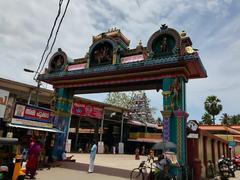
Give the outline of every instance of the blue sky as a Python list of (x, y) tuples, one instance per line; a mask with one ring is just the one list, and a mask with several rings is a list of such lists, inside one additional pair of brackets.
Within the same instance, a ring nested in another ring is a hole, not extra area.
[[(189, 119), (195, 119), (200, 120), (204, 112), (203, 104), (206, 97), (210, 95), (217, 95), (222, 101), (223, 107), (223, 111), (231, 115), (240, 113), (239, 105), (240, 99), (240, 37), (240, 1), (236, 0), (203, 0), (199, 1), (191, 0), (134, 0), (71, 0), (69, 8), (59, 33), (54, 52), (60, 47), (72, 58), (78, 58), (84, 56), (91, 44), (92, 36), (108, 30), (109, 28), (116, 27), (120, 29), (131, 42), (130, 47), (134, 49), (140, 40), (141, 40), (145, 46), (152, 33), (158, 30), (162, 23), (179, 31), (185, 30), (192, 40), (194, 48), (199, 49), (200, 56), (208, 74), (208, 78), (204, 79), (190, 80), (187, 85), (187, 110), (189, 114)], [(0, 57), (1, 61), (0, 72), (0, 77), (31, 84), (36, 84), (32, 79), (32, 74), (24, 73), (22, 68), (36, 69), (47, 40), (53, 22), (57, 12), (58, 0), (49, 1), (45, 0), (38, 1), (34, 0), (28, 1), (12, 0), (10, 1), (0, 1)], [(159, 116), (159, 112), (162, 108), (161, 94), (154, 91), (148, 91), (147, 94), (151, 100), (151, 105), (159, 110), (155, 116)], [(104, 100), (105, 96), (100, 93), (84, 97), (90, 97), (95, 100)]]

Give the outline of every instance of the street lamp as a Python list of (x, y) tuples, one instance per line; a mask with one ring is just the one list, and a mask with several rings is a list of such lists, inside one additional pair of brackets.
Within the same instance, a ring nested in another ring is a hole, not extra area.
[[(38, 106), (39, 96), (39, 91), (41, 84), (41, 82), (39, 80), (35, 79), (33, 79), (37, 82), (37, 86), (36, 93), (35, 105)], [(38, 73), (36, 71), (24, 68), (23, 70), (26, 72), (31, 73)], [(28, 104), (30, 104), (31, 96), (31, 91), (30, 93), (28, 101)]]
[(37, 72), (29, 69), (24, 68), (24, 71), (27, 72), (32, 73)]

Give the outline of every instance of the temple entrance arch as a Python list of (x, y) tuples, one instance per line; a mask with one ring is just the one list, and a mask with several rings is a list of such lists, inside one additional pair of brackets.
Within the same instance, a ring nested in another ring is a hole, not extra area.
[(171, 141), (176, 143), (177, 147), (176, 151), (180, 164), (186, 165), (186, 120), (188, 115), (186, 111), (186, 84), (189, 79), (208, 77), (202, 64), (198, 53), (193, 50), (191, 39), (187, 36), (185, 32), (179, 33), (174, 29), (170, 28), (163, 24), (160, 29), (151, 35), (146, 48), (140, 42), (134, 50), (129, 48), (130, 41), (123, 35), (119, 29), (113, 29), (109, 31), (93, 37), (93, 42), (88, 52), (85, 57), (72, 60), (67, 54), (60, 49), (50, 59), (48, 68), (45, 73), (38, 76), (38, 80), (54, 85), (56, 94), (55, 115), (55, 125), (66, 133), (59, 134), (55, 146), (55, 153), (61, 152), (65, 145), (70, 119), (70, 112), (72, 103), (73, 95), (78, 94), (138, 90), (162, 89), (163, 99), (163, 111), (161, 112), (163, 116), (163, 137), (164, 141)]

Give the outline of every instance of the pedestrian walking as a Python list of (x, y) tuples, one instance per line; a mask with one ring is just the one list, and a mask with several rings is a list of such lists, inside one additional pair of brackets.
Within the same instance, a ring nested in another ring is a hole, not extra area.
[(140, 157), (139, 154), (140, 156), (139, 151), (140, 151), (138, 147), (135, 149), (135, 160), (139, 160), (140, 158)]
[(145, 155), (145, 144), (144, 146), (143, 144), (142, 149), (141, 155)]
[(112, 148), (113, 150), (113, 154), (116, 154), (116, 146), (114, 144)]
[(38, 141), (34, 142), (36, 141), (32, 140), (28, 153), (28, 158), (26, 166), (26, 172), (27, 176), (29, 174), (31, 179), (33, 179), (36, 174), (36, 171), (38, 167), (38, 160), (41, 150), (40, 142)]
[(97, 148), (96, 142), (97, 141), (93, 140), (93, 145), (91, 149), (90, 156), (90, 161), (89, 166), (88, 173), (93, 173), (94, 169), (94, 161), (96, 156)]

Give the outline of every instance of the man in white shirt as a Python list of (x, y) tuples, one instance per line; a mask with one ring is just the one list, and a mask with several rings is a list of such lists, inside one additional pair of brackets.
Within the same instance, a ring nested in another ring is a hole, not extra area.
[(97, 150), (97, 146), (95, 140), (93, 141), (93, 145), (91, 149), (90, 157), (90, 161), (89, 166), (88, 173), (93, 173), (94, 167), (94, 162), (96, 155)]

